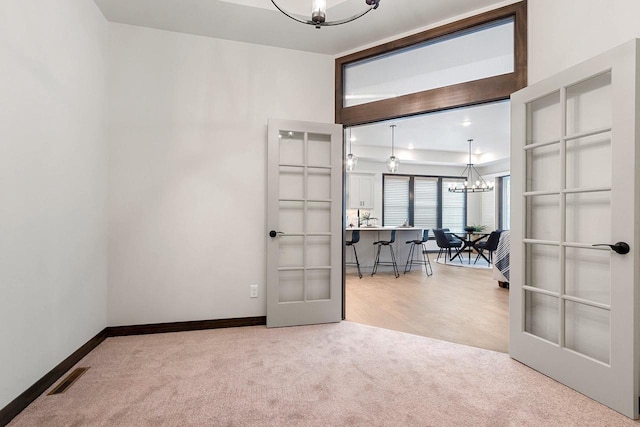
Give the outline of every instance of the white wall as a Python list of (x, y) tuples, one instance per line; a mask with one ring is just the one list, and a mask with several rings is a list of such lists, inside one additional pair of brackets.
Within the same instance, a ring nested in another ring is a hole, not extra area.
[(640, 3), (636, 0), (613, 0), (609, 1), (599, 0), (528, 0), (529, 83), (531, 84), (619, 45), (633, 38), (640, 37), (640, 26), (637, 21), (640, 14)]
[(0, 178), (0, 409), (6, 405), (106, 326), (106, 163), (105, 112), (108, 24), (92, 1), (64, 0), (49, 2), (34, 0), (2, 0), (0, 6)]
[[(496, 190), (491, 192), (493, 200), (493, 212), (491, 212), (490, 204), (491, 202), (490, 197), (486, 195), (484, 196), (484, 203), (481, 210), (481, 218), (480, 223), (484, 224), (493, 229), (500, 229), (500, 220), (499, 215), (501, 210), (499, 195), (497, 190), (498, 178), (510, 175), (510, 159), (504, 159), (483, 166), (478, 168), (479, 171), (486, 180), (494, 182), (496, 185)], [(493, 224), (490, 219), (493, 215)]]
[[(266, 126), (268, 117), (333, 123), (333, 57), (117, 24), (111, 24), (110, 97), (109, 212), (110, 223), (108, 325), (124, 325), (266, 315), (265, 278)], [(259, 284), (259, 299), (249, 299), (249, 284)]]

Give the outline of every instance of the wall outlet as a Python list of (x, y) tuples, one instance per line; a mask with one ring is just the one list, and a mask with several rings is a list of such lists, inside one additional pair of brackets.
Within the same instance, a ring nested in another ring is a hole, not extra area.
[(258, 286), (257, 284), (255, 285), (250, 285), (250, 298), (258, 298)]

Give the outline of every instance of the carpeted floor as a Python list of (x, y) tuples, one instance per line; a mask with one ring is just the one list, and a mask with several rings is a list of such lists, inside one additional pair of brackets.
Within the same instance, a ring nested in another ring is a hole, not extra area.
[(640, 425), (536, 372), (512, 360), (504, 354), (348, 322), (337, 324), (275, 329), (255, 327), (114, 338), (109, 338), (77, 365), (91, 367), (66, 393), (55, 396), (43, 395), (17, 417), (9, 426), (395, 426), (636, 426)]

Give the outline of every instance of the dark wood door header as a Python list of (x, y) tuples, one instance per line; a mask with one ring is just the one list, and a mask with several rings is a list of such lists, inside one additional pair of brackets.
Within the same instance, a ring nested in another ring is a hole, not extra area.
[[(335, 64), (335, 122), (348, 126), (368, 123), (419, 114), (507, 99), (514, 92), (526, 86), (527, 82), (527, 0), (523, 1), (396, 40), (336, 59)], [(343, 107), (344, 89), (344, 69), (346, 65), (363, 60), (386, 54), (445, 36), (483, 26), (490, 23), (509, 18), (514, 18), (514, 72), (482, 79), (424, 91), (387, 99), (349, 107)]]

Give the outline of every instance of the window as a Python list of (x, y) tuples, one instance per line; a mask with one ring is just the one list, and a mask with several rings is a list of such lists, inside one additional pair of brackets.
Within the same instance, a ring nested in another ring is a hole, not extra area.
[(428, 229), (438, 228), (438, 178), (414, 177), (414, 210), (413, 225), (417, 227), (430, 228)]
[(500, 99), (508, 99), (511, 94), (527, 85), (527, 2), (522, 1), (421, 32), (335, 59), (335, 101), (336, 109), (335, 122), (348, 126), (477, 104)]
[(344, 66), (344, 95), (343, 106), (348, 107), (400, 96), (506, 74), (513, 73), (515, 65), (514, 38), (515, 17), (511, 16), (504, 19), (477, 26), (373, 57), (349, 63)]
[(466, 193), (453, 193), (448, 191), (449, 184), (459, 182), (459, 180), (451, 179), (442, 179), (442, 228), (448, 228), (455, 231), (462, 230), (466, 224)]
[(405, 176), (385, 176), (383, 184), (383, 224), (390, 226), (398, 226), (409, 220), (409, 209), (410, 189), (409, 191), (410, 178)]
[(430, 176), (400, 175), (383, 174), (383, 226), (398, 226), (407, 221), (409, 225), (431, 229), (443, 227), (458, 231), (463, 229), (466, 222), (466, 193), (449, 193), (448, 188), (450, 182), (458, 182), (465, 178)]
[(499, 203), (499, 229), (506, 230), (510, 229), (510, 176), (505, 176), (498, 179)]

